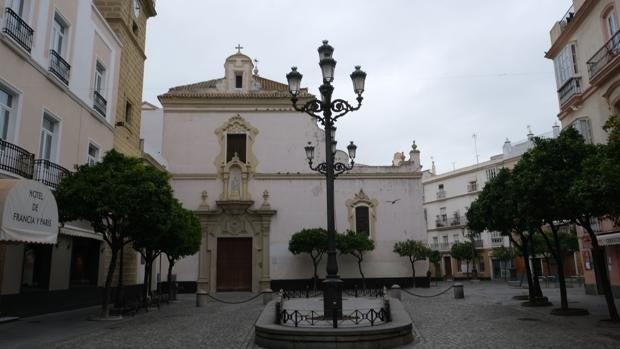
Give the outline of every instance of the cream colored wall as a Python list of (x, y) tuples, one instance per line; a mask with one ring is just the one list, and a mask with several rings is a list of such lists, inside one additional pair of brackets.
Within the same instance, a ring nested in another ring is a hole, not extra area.
[(49, 290), (60, 290), (69, 288), (71, 267), (72, 245), (72, 238), (64, 235), (59, 235), (57, 244), (52, 249), (50, 273)]
[[(586, 91), (590, 87), (587, 61), (609, 40), (602, 16), (604, 10), (612, 3), (615, 7), (617, 22), (620, 23), (620, 1), (614, 0), (612, 1), (599, 1), (584, 21), (579, 26), (579, 27), (570, 38), (568, 43), (577, 41), (577, 55), (579, 76), (582, 78), (582, 91)], [(600, 87), (584, 101), (582, 105), (578, 106), (576, 110), (569, 111), (566, 116), (561, 116), (561, 122), (563, 128), (568, 126), (576, 120), (587, 116), (590, 120), (592, 133), (594, 143), (604, 143), (607, 139), (607, 135), (602, 128), (608, 117), (616, 111), (609, 107), (603, 95), (615, 80), (611, 79), (607, 83)], [(575, 1), (576, 5), (580, 1)]]

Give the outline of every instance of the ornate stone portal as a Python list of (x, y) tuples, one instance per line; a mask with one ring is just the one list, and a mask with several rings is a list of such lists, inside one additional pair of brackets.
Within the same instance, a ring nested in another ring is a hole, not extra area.
[[(220, 142), (220, 152), (215, 161), (218, 171), (218, 179), (222, 183), (220, 196), (214, 209), (207, 204), (207, 192), (201, 193), (202, 203), (195, 213), (200, 217), (203, 234), (199, 257), (197, 291), (212, 293), (218, 290), (225, 290), (229, 285), (223, 283), (232, 278), (239, 282), (236, 286), (255, 292), (270, 287), (270, 234), (271, 218), (277, 211), (272, 210), (268, 202), (269, 195), (266, 190), (263, 194), (263, 202), (259, 209), (252, 209), (254, 203), (248, 190), (248, 183), (254, 173), (257, 160), (252, 149), (258, 130), (237, 114), (232, 117), (215, 132)], [(246, 161), (242, 161), (236, 152), (230, 161), (226, 162), (226, 137), (228, 133), (237, 134), (245, 134), (247, 138)], [(222, 248), (226, 245), (229, 250), (218, 251), (218, 246)], [(251, 248), (247, 247), (247, 242), (251, 242)], [(223, 255), (230, 252), (231, 256)]]

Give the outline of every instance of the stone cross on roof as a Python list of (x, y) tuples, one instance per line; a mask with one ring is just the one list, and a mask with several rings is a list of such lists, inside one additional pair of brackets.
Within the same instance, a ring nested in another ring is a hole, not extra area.
[(234, 48), (238, 50), (237, 54), (238, 53), (241, 53), (241, 49), (245, 48), (243, 47), (239, 44)]

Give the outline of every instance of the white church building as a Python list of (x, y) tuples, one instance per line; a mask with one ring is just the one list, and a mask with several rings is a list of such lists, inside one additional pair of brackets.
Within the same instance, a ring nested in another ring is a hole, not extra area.
[[(287, 85), (264, 78), (254, 73), (252, 59), (239, 52), (225, 59), (223, 78), (174, 87), (159, 97), (164, 112), (148, 106), (143, 123), (162, 118), (161, 131), (151, 129), (146, 137), (162, 136), (161, 149), (176, 197), (200, 218), (203, 230), (202, 243), (199, 253), (179, 261), (174, 270), (179, 282), (196, 283), (198, 290), (210, 292), (241, 290), (256, 292), (266, 288), (307, 285), (312, 276), (312, 265), (308, 256), (294, 255), (288, 251), (288, 243), (293, 233), (305, 228), (326, 227), (326, 196), (325, 177), (309, 169), (303, 147), (310, 142), (317, 148), (315, 154), (324, 154), (324, 133), (313, 118), (292, 108)], [(393, 253), (394, 242), (407, 239), (426, 240), (420, 153), (414, 142), (407, 159), (402, 152), (392, 164), (384, 166), (368, 166), (357, 163), (353, 170), (338, 177), (335, 183), (336, 230), (341, 233), (348, 229), (369, 231), (377, 248), (364, 256), (363, 269), (370, 284), (411, 283), (411, 269), (408, 259)], [(354, 258), (338, 255), (339, 275), (349, 283), (360, 277)], [(424, 277), (429, 267), (423, 260), (416, 265), (417, 276)], [(304, 90), (299, 96), (302, 103), (315, 97)], [(349, 162), (346, 153), (338, 150), (336, 158), (343, 162)], [(320, 278), (325, 276), (326, 255), (319, 269)], [(361, 144), (359, 150), (372, 146)]]

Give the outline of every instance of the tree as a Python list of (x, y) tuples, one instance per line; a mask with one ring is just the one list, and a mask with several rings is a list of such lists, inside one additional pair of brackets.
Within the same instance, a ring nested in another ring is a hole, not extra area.
[(136, 226), (141, 222), (145, 222), (152, 214), (153, 203), (162, 197), (167, 197), (171, 191), (166, 174), (147, 165), (140, 159), (126, 156), (112, 149), (104, 157), (101, 162), (91, 165), (83, 165), (78, 167), (76, 172), (70, 176), (63, 179), (55, 193), (59, 208), (59, 218), (61, 222), (77, 220), (86, 220), (91, 224), (95, 232), (102, 235), (103, 239), (110, 249), (111, 255), (106, 277), (101, 312), (101, 317), (108, 317), (111, 292), (111, 285), (119, 251), (126, 245), (132, 242), (131, 228)]
[(394, 246), (393, 251), (402, 257), (408, 257), (411, 264), (412, 270), (412, 277), (413, 287), (416, 287), (416, 283), (415, 278), (416, 274), (415, 269), (415, 262), (418, 261), (425, 260), (429, 255), (431, 250), (421, 241), (414, 240), (408, 239), (408, 240), (396, 242)]
[(503, 246), (500, 246), (492, 249), (492, 257), (493, 257), (499, 260), (503, 267), (504, 273), (504, 280), (506, 280), (507, 268), (507, 266), (508, 262), (512, 261), (514, 254), (512, 248)]
[(362, 268), (362, 264), (365, 252), (374, 250), (375, 246), (374, 241), (370, 238), (368, 233), (364, 232), (357, 232), (348, 230), (343, 234), (338, 234), (336, 237), (336, 245), (341, 254), (348, 254), (354, 257), (357, 261), (358, 269), (362, 279), (362, 286), (364, 290), (366, 287), (365, 277)]
[(590, 238), (592, 259), (596, 282), (603, 292), (608, 307), (608, 311), (611, 321), (620, 321), (620, 317), (617, 310), (606, 263), (605, 251), (604, 247), (599, 245), (597, 237), (591, 222), (601, 217), (609, 217), (620, 226), (620, 189), (616, 183), (620, 183), (620, 130), (617, 126), (617, 117), (611, 117), (606, 125), (611, 129), (608, 145), (589, 146), (590, 150), (581, 164), (581, 170), (579, 174), (574, 180), (569, 192), (570, 201), (576, 204), (571, 207), (571, 216), (574, 223), (581, 227)]
[(289, 242), (289, 251), (295, 255), (302, 253), (306, 253), (311, 257), (313, 265), (313, 278), (314, 290), (317, 290), (318, 275), (317, 273), (318, 265), (322, 258), (328, 247), (328, 236), (326, 230), (321, 228), (314, 228), (312, 229), (305, 229), (293, 234)]
[(466, 241), (462, 242), (458, 241), (453, 244), (451, 248), (450, 253), (453, 258), (457, 259), (457, 261), (465, 260), (467, 265), (467, 275), (469, 278), (469, 265), (474, 258), (475, 257), (473, 243), (470, 241)]
[(173, 299), (172, 270), (177, 260), (181, 258), (195, 254), (199, 250), (201, 242), (202, 234), (200, 222), (198, 218), (190, 211), (183, 208), (177, 200), (173, 201), (169, 224), (165, 232), (163, 239), (164, 243), (161, 251), (166, 254), (167, 259), (169, 263), (168, 265), (167, 278), (169, 299)]
[[(515, 167), (514, 171), (517, 182), (518, 192), (526, 203), (527, 216), (538, 222), (536, 228), (547, 244), (557, 264), (561, 299), (561, 309), (553, 312), (557, 314), (576, 313), (573, 309), (568, 309), (568, 304), (564, 271), (564, 260), (560, 244), (559, 231), (561, 227), (569, 224), (573, 218), (571, 216), (572, 207), (576, 204), (571, 197), (570, 190), (572, 183), (579, 175), (581, 171), (581, 165), (590, 150), (584, 143), (583, 139), (574, 128), (570, 127), (561, 132), (556, 139), (534, 139), (535, 146), (523, 155)], [(551, 231), (550, 237), (544, 234), (544, 228)]]
[(527, 204), (523, 200), (518, 192), (514, 172), (504, 168), (499, 171), (497, 175), (488, 182), (478, 197), (470, 206), (466, 214), (469, 229), (475, 232), (490, 231), (498, 231), (504, 236), (508, 236), (513, 246), (517, 247), (517, 252), (522, 256), (526, 273), (528, 288), (529, 304), (536, 305), (549, 305), (548, 300), (543, 295), (537, 278), (533, 277), (529, 262), (530, 251), (529, 244), (531, 236), (531, 231), (535, 231), (536, 223), (528, 215)]

